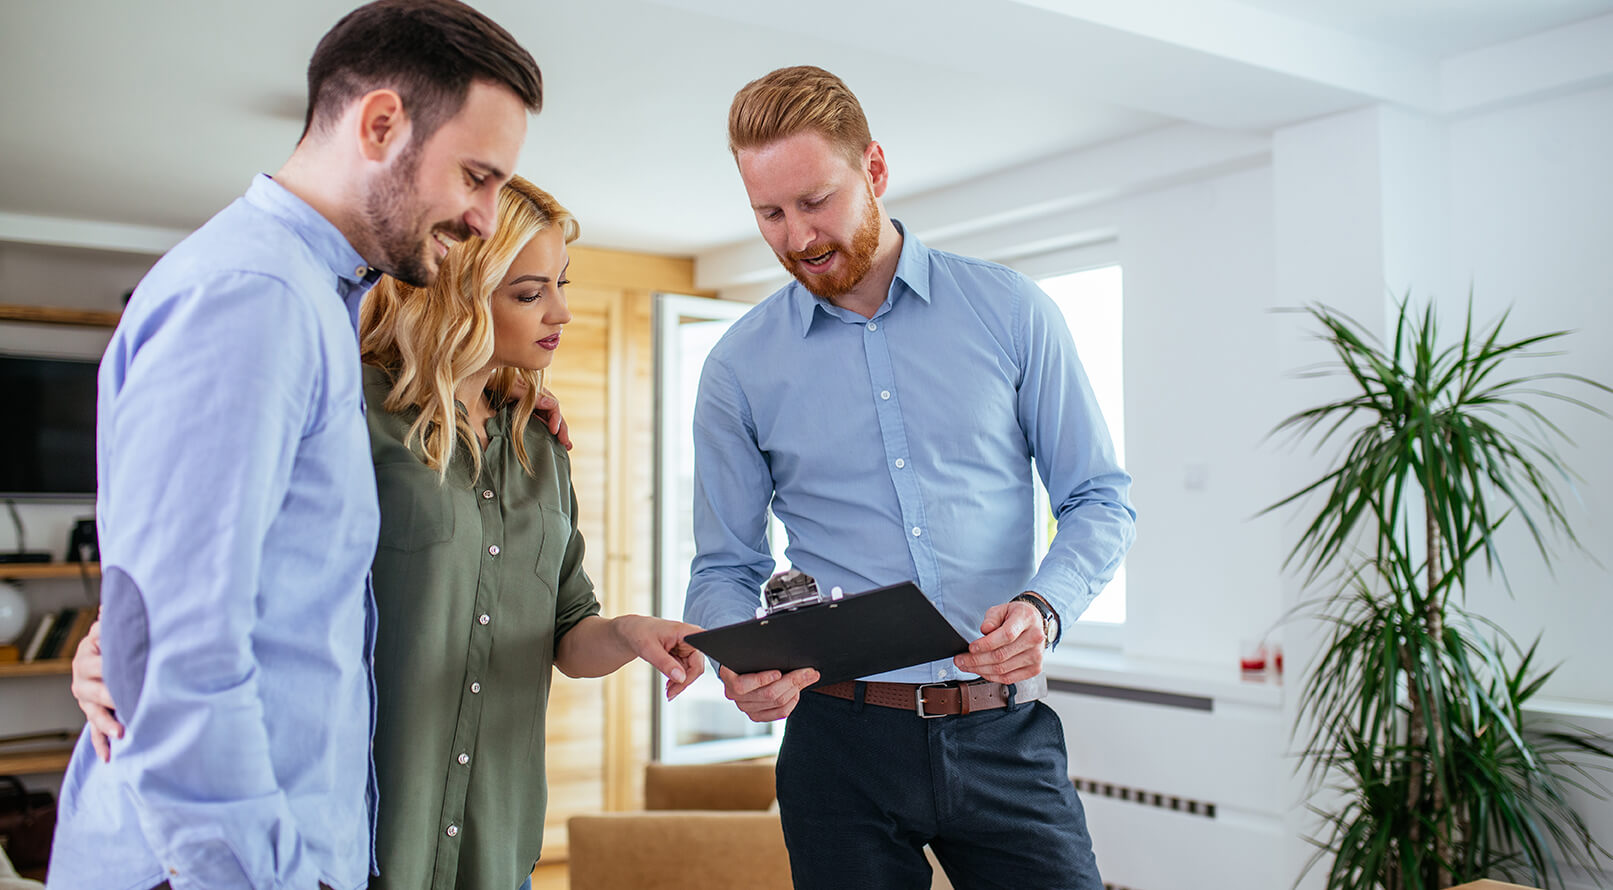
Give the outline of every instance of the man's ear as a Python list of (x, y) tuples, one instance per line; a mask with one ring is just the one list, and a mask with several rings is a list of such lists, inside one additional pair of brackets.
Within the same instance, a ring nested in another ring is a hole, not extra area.
[(889, 172), (882, 146), (876, 141), (870, 141), (864, 152), (862, 161), (863, 169), (875, 197), (882, 198), (887, 188)]
[(396, 91), (389, 89), (376, 89), (357, 99), (357, 126), (361, 153), (366, 160), (385, 163), (400, 153), (409, 141), (412, 130), (411, 122)]

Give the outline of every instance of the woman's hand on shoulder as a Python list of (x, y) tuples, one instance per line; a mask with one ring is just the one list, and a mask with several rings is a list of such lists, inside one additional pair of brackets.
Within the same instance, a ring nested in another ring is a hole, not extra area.
[(635, 655), (648, 663), (667, 678), (665, 692), (668, 701), (673, 699), (699, 677), (704, 670), (704, 656), (685, 641), (685, 637), (704, 629), (692, 624), (640, 615), (625, 615), (612, 620), (623, 641)]

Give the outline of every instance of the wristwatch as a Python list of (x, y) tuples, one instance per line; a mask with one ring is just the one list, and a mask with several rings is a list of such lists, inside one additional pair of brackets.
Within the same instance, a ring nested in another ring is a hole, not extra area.
[(1058, 615), (1042, 597), (1033, 593), (1027, 592), (1014, 597), (1011, 602), (1025, 602), (1033, 606), (1041, 616), (1042, 624), (1045, 640), (1045, 648), (1052, 649), (1060, 639), (1062, 632), (1062, 628)]

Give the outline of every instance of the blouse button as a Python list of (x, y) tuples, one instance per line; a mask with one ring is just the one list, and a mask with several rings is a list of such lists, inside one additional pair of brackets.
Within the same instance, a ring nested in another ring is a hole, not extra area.
[(450, 824), (445, 831), (446, 835), (451, 838), (457, 836), (459, 832), (459, 827), (455, 824)]
[(470, 687), (470, 691), (474, 694), (479, 694), (482, 685), (478, 682), (473, 682)]
[(491, 499), (494, 497), (494, 493), (490, 490), (484, 490), (482, 493), (482, 497), (485, 499)]
[(891, 393), (887, 390), (882, 390), (879, 397), (883, 400), (887, 400), (891, 397)]
[(460, 753), (457, 758), (457, 762), (461, 765), (465, 765), (468, 764), (469, 760), (468, 754), (464, 753)]
[[(479, 616), (478, 620), (479, 624), (485, 626), (489, 624), (490, 620), (490, 615), (484, 613)], [(915, 529), (915, 534), (918, 532)]]
[(491, 545), (488, 551), (490, 555), (497, 556), (500, 552), (500, 548), (496, 545)]
[(870, 332), (874, 332), (878, 330), (878, 324), (874, 322), (869, 322), (866, 329)]

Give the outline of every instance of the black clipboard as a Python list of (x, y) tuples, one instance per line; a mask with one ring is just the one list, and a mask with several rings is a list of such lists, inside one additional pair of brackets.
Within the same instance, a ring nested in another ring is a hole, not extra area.
[(773, 670), (785, 672), (808, 667), (818, 669), (821, 684), (829, 684), (947, 658), (966, 652), (969, 646), (915, 584), (905, 582), (689, 635), (686, 641), (722, 665), (742, 674)]

